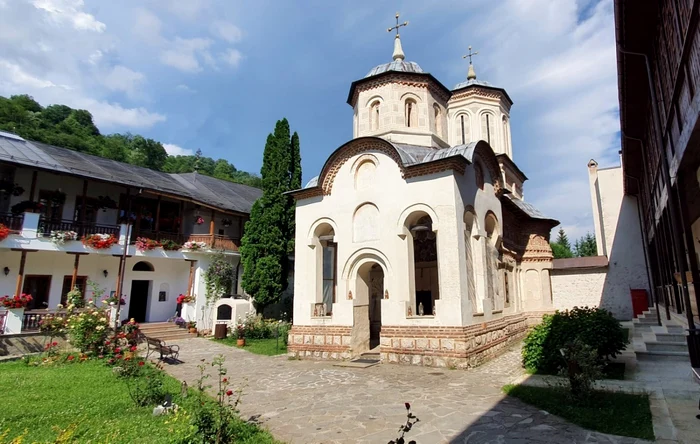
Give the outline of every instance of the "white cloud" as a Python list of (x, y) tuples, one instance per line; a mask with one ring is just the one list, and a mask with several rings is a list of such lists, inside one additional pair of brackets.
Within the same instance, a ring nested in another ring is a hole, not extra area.
[[(457, 31), (456, 40), (472, 42), (479, 51), (475, 64), (478, 77), (506, 89), (515, 102), (512, 113), (514, 159), (530, 178), (525, 187), (526, 198), (547, 215), (560, 220), (572, 240), (593, 229), (586, 163), (593, 157), (602, 164), (615, 165), (619, 148), (617, 136), (619, 129), (614, 27), (612, 2), (605, 0), (587, 1), (585, 5), (576, 0), (509, 0), (485, 11), (475, 12), (472, 19)], [(465, 70), (464, 64), (455, 63), (450, 70), (462, 77)]]
[[(65, 104), (74, 108), (85, 109), (91, 112), (97, 125), (104, 131), (143, 128), (147, 128), (166, 120), (166, 116), (138, 105), (126, 106), (114, 94), (131, 94), (146, 80), (144, 75), (122, 64), (114, 65), (112, 61), (117, 57), (115, 36), (108, 33), (105, 25), (83, 10), (84, 2), (75, 0), (37, 0), (33, 2), (14, 2), (5, 4), (0, 18), (0, 95), (31, 94), (41, 105)], [(86, 37), (86, 31), (95, 31)]]
[(175, 89), (178, 91), (186, 93), (194, 93), (197, 91), (185, 84), (180, 84), (175, 87)]
[(173, 156), (182, 155), (193, 155), (194, 153), (192, 150), (186, 149), (174, 144), (164, 143), (163, 146), (166, 151), (169, 155), (175, 155)]
[(106, 25), (98, 20), (92, 15), (82, 11), (84, 4), (83, 0), (33, 0), (32, 3), (36, 8), (47, 11), (49, 19), (59, 24), (68, 22), (77, 30), (95, 31), (100, 33), (105, 31)]
[[(185, 72), (197, 72), (202, 70), (199, 61), (200, 57), (204, 58), (210, 57), (207, 51), (213, 42), (209, 39), (201, 38), (184, 39), (176, 36), (170, 48), (161, 53), (160, 61), (163, 63)], [(208, 61), (212, 60), (209, 58)]]
[(230, 43), (235, 43), (239, 42), (242, 38), (242, 30), (234, 24), (224, 21), (218, 20), (211, 23), (210, 30), (213, 35), (226, 41)]
[(242, 56), (241, 52), (233, 48), (229, 48), (220, 55), (221, 60), (234, 68), (239, 66)]
[(162, 45), (167, 43), (165, 38), (161, 35), (162, 31), (162, 22), (155, 14), (148, 10), (143, 8), (136, 9), (136, 11), (132, 28), (133, 33), (143, 41), (151, 45)]
[(103, 84), (109, 89), (113, 91), (122, 91), (131, 96), (135, 93), (138, 86), (145, 80), (145, 76), (141, 73), (120, 65), (116, 65), (103, 78)]

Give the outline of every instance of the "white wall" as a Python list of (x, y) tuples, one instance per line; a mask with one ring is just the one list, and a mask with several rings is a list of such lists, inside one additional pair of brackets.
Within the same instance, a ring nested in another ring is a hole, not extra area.
[[(186, 292), (189, 272), (189, 263), (182, 260), (138, 256), (127, 259), (123, 293), (126, 297), (127, 304), (121, 308), (121, 319), (127, 319), (131, 300), (130, 296), (132, 280), (151, 280), (146, 319), (150, 322), (165, 321), (175, 313), (177, 295)], [(63, 252), (54, 252), (41, 251), (28, 253), (25, 266), (25, 275), (52, 275), (48, 308), (54, 309), (60, 302), (63, 278), (73, 274), (74, 255)], [(109, 295), (110, 291), (115, 291), (118, 274), (119, 258), (102, 254), (81, 255), (78, 276), (85, 276), (106, 290), (105, 296)], [(9, 275), (0, 274), (0, 294), (14, 295), (21, 253), (2, 249), (0, 253), (0, 270), (6, 266), (11, 269)], [(155, 268), (155, 272), (132, 272), (133, 265), (142, 259), (150, 262)], [(161, 288), (167, 290), (166, 301), (157, 301)], [(86, 298), (93, 297), (88, 286)], [(104, 278), (104, 270), (108, 270), (108, 277)]]
[(631, 196), (624, 195), (623, 179), (624, 173), (621, 167), (600, 169), (594, 160), (588, 163), (590, 187), (598, 254), (608, 258), (608, 268), (594, 271), (586, 270), (553, 270), (552, 282), (555, 307), (568, 308), (572, 306), (594, 305), (609, 309), (616, 318), (623, 320), (631, 319), (633, 315), (630, 289), (644, 289), (649, 292), (648, 279), (636, 199)]

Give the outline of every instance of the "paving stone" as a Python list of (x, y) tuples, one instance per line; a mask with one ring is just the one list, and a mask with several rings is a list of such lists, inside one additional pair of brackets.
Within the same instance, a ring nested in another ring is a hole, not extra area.
[[(256, 355), (201, 338), (180, 340), (180, 359), (184, 362), (164, 367), (171, 375), (192, 385), (199, 376), (197, 366), (203, 358), (209, 361), (217, 355), (225, 355), (229, 378), (234, 388), (243, 386), (244, 394), (240, 408), (242, 418), (254, 418), (282, 441), (294, 443), (385, 443), (397, 437), (396, 432), (406, 419), (405, 401), (411, 403), (413, 412), (420, 420), (406, 436), (422, 444), (443, 443), (586, 443), (590, 442), (631, 444), (643, 441), (591, 432), (502, 394), (501, 387), (524, 373), (520, 365), (520, 349), (516, 347), (479, 367), (466, 370), (453, 370), (391, 364), (383, 364), (364, 369), (334, 367), (332, 361), (290, 360), (285, 356), (270, 357)], [(400, 358), (389, 353), (389, 360), (394, 362)], [(313, 341), (313, 336), (303, 339)]]

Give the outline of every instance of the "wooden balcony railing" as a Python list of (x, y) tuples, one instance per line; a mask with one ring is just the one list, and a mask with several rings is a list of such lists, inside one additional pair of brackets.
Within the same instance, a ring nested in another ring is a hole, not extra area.
[(167, 240), (171, 240), (181, 245), (188, 241), (193, 242), (203, 242), (212, 249), (216, 250), (235, 251), (239, 250), (240, 243), (239, 239), (235, 239), (224, 235), (199, 234), (183, 235), (177, 233), (148, 231), (141, 230), (130, 238), (133, 244), (137, 237), (144, 237), (162, 242)]
[(120, 235), (120, 227), (113, 225), (101, 225), (93, 223), (83, 223), (75, 221), (61, 220), (63, 221), (53, 221), (44, 219), (40, 219), (39, 224), (39, 230), (44, 237), (48, 237), (52, 231), (74, 231), (78, 233), (78, 239), (85, 235), (96, 234), (111, 234), (118, 238)]
[(16, 215), (9, 213), (0, 214), (0, 224), (4, 225), (8, 228), (13, 231), (17, 231), (17, 232), (22, 230), (24, 217), (23, 214)]
[(24, 312), (23, 318), (22, 331), (36, 331), (40, 329), (40, 324), (41, 320), (49, 316), (66, 317), (67, 315), (66, 311), (44, 310), (30, 310)]

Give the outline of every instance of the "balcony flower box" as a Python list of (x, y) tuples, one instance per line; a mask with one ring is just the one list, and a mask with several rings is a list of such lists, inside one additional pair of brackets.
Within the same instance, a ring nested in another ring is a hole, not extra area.
[(0, 224), (0, 241), (2, 241), (6, 239), (9, 235), (10, 233), (10, 229), (3, 224)]
[(152, 239), (142, 237), (138, 237), (135, 243), (136, 249), (141, 252), (146, 251), (150, 251), (162, 246), (160, 242)]
[(195, 251), (204, 249), (208, 246), (206, 242), (205, 242), (188, 241), (183, 244), (182, 249), (184, 250)]
[(83, 237), (82, 241), (84, 245), (94, 249), (107, 249), (118, 243), (118, 239), (114, 235), (108, 234), (92, 234)]
[(177, 251), (181, 249), (182, 245), (172, 240), (167, 239), (161, 242), (161, 244), (162, 248), (166, 251)]
[(50, 239), (53, 243), (57, 245), (63, 245), (66, 241), (70, 241), (77, 240), (78, 233), (74, 231), (51, 231), (50, 235)]
[(12, 296), (6, 295), (0, 298), (0, 306), (1, 306), (9, 310), (14, 309), (25, 309), (28, 305), (33, 299), (31, 295), (27, 294), (21, 294)]

